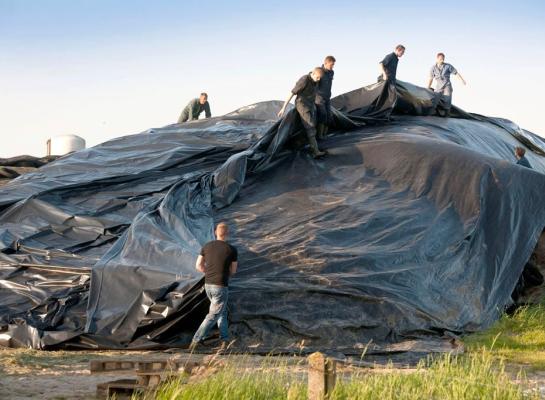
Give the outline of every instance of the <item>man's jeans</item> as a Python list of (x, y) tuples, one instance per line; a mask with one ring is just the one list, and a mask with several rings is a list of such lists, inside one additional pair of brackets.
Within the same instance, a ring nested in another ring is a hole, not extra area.
[(219, 286), (215, 285), (205, 284), (205, 290), (211, 304), (209, 311), (193, 338), (193, 342), (199, 342), (205, 339), (210, 331), (217, 322), (220, 332), (220, 340), (227, 341), (229, 337), (228, 328), (227, 311), (228, 291), (228, 287)]
[(452, 103), (452, 87), (447, 85), (444, 89), (437, 91), (436, 89), (434, 92), (434, 97), (432, 103), (432, 110), (436, 110), (438, 105), (442, 100), (442, 105), (444, 109), (444, 112), (437, 111), (437, 114), (444, 116), (449, 116)]

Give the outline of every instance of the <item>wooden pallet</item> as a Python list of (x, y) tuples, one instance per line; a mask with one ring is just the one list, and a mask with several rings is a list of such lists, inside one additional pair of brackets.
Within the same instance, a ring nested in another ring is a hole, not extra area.
[(97, 398), (103, 398), (108, 399), (113, 396), (117, 399), (129, 398), (137, 391), (143, 391), (147, 389), (146, 387), (139, 384), (137, 380), (133, 379), (121, 379), (102, 383), (97, 385), (97, 390), (96, 392)]
[(108, 359), (104, 360), (91, 360), (89, 366), (91, 374), (109, 373), (116, 372), (130, 372), (138, 370), (144, 371), (161, 370), (175, 370), (183, 372), (187, 369), (191, 369), (198, 364), (196, 361), (192, 361), (188, 359), (148, 360), (137, 360), (133, 361), (123, 360), (115, 360)]
[(94, 360), (90, 362), (90, 370), (91, 374), (123, 372), (132, 372), (136, 375), (136, 379), (123, 379), (107, 382), (97, 385), (97, 397), (108, 398), (114, 394), (118, 397), (121, 396), (130, 396), (137, 390), (143, 391), (155, 388), (158, 385), (168, 380), (180, 378), (191, 374), (192, 370), (200, 364), (198, 362), (181, 359), (155, 360), (138, 360), (134, 361), (118, 360)]

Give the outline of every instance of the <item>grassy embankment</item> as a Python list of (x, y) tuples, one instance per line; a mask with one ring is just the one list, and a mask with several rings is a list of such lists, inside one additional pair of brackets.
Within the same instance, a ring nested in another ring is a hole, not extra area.
[[(466, 353), (460, 356), (444, 355), (421, 363), (413, 370), (387, 369), (376, 370), (366, 369), (354, 369), (347, 372), (338, 380), (332, 399), (445, 399), (529, 399), (538, 398), (538, 391), (519, 384), (525, 380), (524, 372), (545, 369), (545, 305), (536, 305), (521, 309), (511, 316), (504, 315), (490, 330), (465, 337)], [(259, 369), (243, 369), (240, 365), (228, 364), (210, 376), (200, 379), (192, 379), (188, 383), (184, 377), (163, 386), (158, 392), (148, 394), (147, 399), (171, 400), (200, 399), (305, 399), (307, 390), (304, 375), (295, 373), (286, 365), (276, 364), (270, 359)]]
[[(520, 310), (512, 316), (504, 316), (487, 331), (465, 337), (466, 353), (458, 357), (447, 355), (421, 363), (418, 367), (410, 370), (390, 369), (350, 369), (340, 378), (332, 399), (377, 399), (381, 400), (427, 398), (448, 399), (536, 399), (535, 391), (528, 390), (529, 385), (519, 385), (525, 374), (545, 370), (545, 305), (534, 305)], [(173, 399), (305, 399), (306, 389), (305, 367), (281, 359), (269, 358), (261, 365), (244, 368), (237, 357), (235, 362), (230, 362), (210, 375), (197, 376), (186, 383), (184, 378), (163, 386), (158, 393), (149, 394), (148, 398)], [(65, 352), (49, 352), (21, 349), (0, 351), (0, 374), (31, 374), (37, 370), (53, 368), (68, 371), (77, 364), (85, 364), (89, 359), (119, 356), (114, 352), (79, 353)]]

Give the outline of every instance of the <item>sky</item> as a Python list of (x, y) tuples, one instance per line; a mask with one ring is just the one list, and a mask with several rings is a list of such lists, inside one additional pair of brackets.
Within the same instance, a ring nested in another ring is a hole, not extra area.
[(168, 1), (0, 0), (0, 158), (25, 154), (45, 156), (47, 138), (73, 133), (82, 137), (92, 146), (117, 137), (175, 123), (182, 108), (202, 91), (208, 91), (212, 115), (220, 115), (259, 101), (285, 99), (298, 78), (319, 64), (330, 54), (336, 57), (333, 96), (376, 82), (378, 62), (400, 42), (408, 48), (398, 67), (397, 79), (424, 86), (437, 52), (445, 52), (447, 61), (455, 66), (469, 83), (465, 87), (454, 78), (454, 104), (470, 112), (507, 118), (541, 136), (545, 136), (542, 96), (545, 91), (545, 1), (387, 1), (237, 1)]

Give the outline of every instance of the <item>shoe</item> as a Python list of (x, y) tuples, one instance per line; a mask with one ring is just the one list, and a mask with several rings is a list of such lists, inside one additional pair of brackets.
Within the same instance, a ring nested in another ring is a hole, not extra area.
[(229, 343), (230, 342), (224, 341), (222, 340), (217, 348), (213, 349), (217, 352), (220, 353), (226, 352), (224, 351), (227, 350)]
[(320, 150), (317, 143), (316, 138), (313, 136), (309, 136), (311, 137), (308, 137), (310, 147), (313, 158), (317, 159), (318, 158), (325, 156), (327, 153)]
[(192, 341), (188, 348), (189, 353), (190, 352), (194, 352), (196, 351), (198, 347), (202, 345), (202, 342), (196, 341)]
[(325, 138), (325, 134), (326, 126), (323, 124), (318, 124), (317, 129), (316, 128), (317, 133), (316, 138), (319, 140), (321, 140)]
[(214, 349), (216, 351), (219, 353), (223, 353), (230, 349), (235, 342), (237, 340), (235, 339), (231, 340), (221, 340), (219, 346)]
[(328, 154), (327, 151), (323, 151), (319, 150), (317, 152), (313, 152), (312, 156), (313, 156), (314, 159), (318, 159), (323, 157), (327, 155)]

